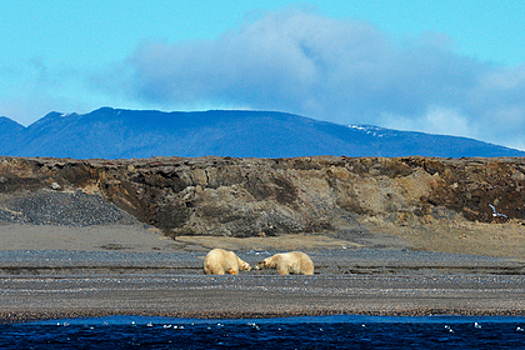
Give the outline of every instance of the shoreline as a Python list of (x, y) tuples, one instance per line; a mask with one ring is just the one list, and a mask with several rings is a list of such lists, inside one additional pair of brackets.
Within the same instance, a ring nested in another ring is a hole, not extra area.
[(121, 312), (115, 313), (110, 311), (88, 310), (75, 310), (60, 312), (40, 312), (28, 314), (29, 313), (0, 313), (0, 324), (22, 324), (41, 321), (54, 321), (96, 318), (119, 316), (156, 317), (162, 317), (185, 320), (242, 320), (299, 317), (350, 316), (404, 317), (426, 317), (439, 316), (476, 317), (525, 317), (523, 310), (480, 311), (452, 309), (454, 310), (429, 308), (427, 309), (399, 310), (386, 311), (384, 310), (357, 310), (350, 312), (342, 313), (335, 311), (295, 312), (287, 312), (271, 313), (267, 312), (259, 313), (218, 312), (208, 313), (204, 315), (200, 313), (162, 312)]
[(374, 275), (324, 275), (302, 276), (254, 275), (221, 276), (156, 274), (130, 275), (72, 276), (23, 276), (5, 277), (0, 280), (0, 323), (17, 323), (37, 320), (125, 315), (212, 319), (288, 317), (293, 316), (316, 316), (346, 314), (388, 316), (465, 315), (472, 316), (525, 316), (525, 276), (470, 275)]
[(279, 276), (275, 270), (243, 271), (237, 276), (206, 276), (202, 270), (202, 263), (209, 246), (199, 241), (169, 239), (144, 226), (128, 225), (93, 226), (83, 228), (60, 226), (2, 225), (0, 235), (4, 243), (0, 250), (0, 323), (20, 323), (38, 320), (111, 316), (115, 315), (158, 316), (184, 318), (223, 319), (337, 315), (341, 314), (395, 316), (453, 315), (486, 316), (525, 316), (525, 264), (519, 259), (415, 250), (400, 246), (366, 247), (341, 246), (342, 242), (320, 235), (288, 237), (263, 242), (275, 242), (274, 246), (252, 246), (232, 247), (242, 259), (253, 265), (259, 261), (294, 244), (311, 256), (316, 268), (314, 276)]

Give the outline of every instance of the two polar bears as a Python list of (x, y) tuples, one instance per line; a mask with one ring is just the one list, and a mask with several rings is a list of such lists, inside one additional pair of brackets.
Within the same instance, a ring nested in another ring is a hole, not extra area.
[[(314, 265), (311, 259), (304, 253), (295, 251), (281, 254), (277, 254), (258, 263), (254, 269), (259, 270), (266, 268), (271, 268), (276, 269), (280, 275), (297, 274), (312, 275), (314, 272)], [(240, 270), (250, 271), (252, 266), (242, 260), (233, 252), (220, 249), (214, 249), (207, 254), (204, 261), (204, 270), (205, 274), (214, 274), (223, 275), (227, 273), (233, 275), (237, 275)]]

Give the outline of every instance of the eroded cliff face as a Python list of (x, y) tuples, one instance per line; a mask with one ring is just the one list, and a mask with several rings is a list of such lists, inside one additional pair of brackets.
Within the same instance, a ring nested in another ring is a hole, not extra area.
[[(285, 159), (243, 159), (211, 157), (190, 159), (182, 158), (155, 158), (139, 160), (83, 160), (36, 158), (17, 158), (1, 157), (0, 162), (0, 210), (7, 201), (39, 191), (77, 191), (99, 195), (147, 224), (158, 227), (169, 235), (222, 235), (239, 237), (280, 235), (290, 233), (333, 232), (375, 219), (402, 225), (406, 222), (423, 224), (438, 220), (465, 220), (489, 223), (504, 220), (522, 221), (525, 217), (525, 158), (473, 159), (444, 159), (415, 157), (395, 158), (308, 157)], [(494, 217), (490, 203), (509, 218)]]

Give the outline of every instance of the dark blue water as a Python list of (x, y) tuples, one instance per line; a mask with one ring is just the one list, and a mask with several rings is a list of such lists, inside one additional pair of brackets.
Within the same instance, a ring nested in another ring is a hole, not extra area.
[(0, 349), (264, 349), (268, 350), (293, 349), (525, 349), (525, 317), (475, 317), (453, 316), (405, 317), (343, 316), (307, 317), (243, 320), (204, 320), (117, 316), (115, 317), (45, 321), (11, 325), (0, 325)]

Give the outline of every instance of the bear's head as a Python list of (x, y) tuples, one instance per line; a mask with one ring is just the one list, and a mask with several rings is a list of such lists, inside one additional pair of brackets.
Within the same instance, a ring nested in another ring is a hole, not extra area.
[(264, 260), (259, 262), (255, 267), (255, 270), (260, 270), (266, 268), (271, 268), (271, 260), (272, 259), (268, 258)]
[(251, 270), (251, 266), (247, 263), (244, 261), (240, 259), (239, 260), (239, 266), (240, 270), (250, 271)]

